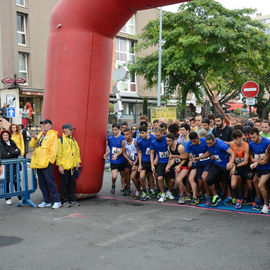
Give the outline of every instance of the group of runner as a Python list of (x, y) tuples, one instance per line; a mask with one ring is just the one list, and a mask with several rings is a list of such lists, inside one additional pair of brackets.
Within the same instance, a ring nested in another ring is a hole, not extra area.
[[(211, 115), (204, 119), (199, 115), (193, 118), (182, 121), (174, 121), (170, 120), (166, 122), (162, 119), (149, 123), (147, 117), (142, 116), (139, 127), (134, 126), (130, 129), (126, 123), (112, 125), (112, 133), (107, 140), (107, 151), (105, 155), (110, 161), (112, 176), (112, 184), (111, 193), (115, 195), (117, 175), (119, 171), (121, 176), (121, 192), (123, 196), (132, 196), (136, 199), (145, 201), (151, 198), (157, 198), (160, 203), (177, 198), (179, 204), (188, 203), (194, 205), (205, 203), (209, 206), (215, 207), (221, 203), (240, 209), (244, 205), (252, 205), (253, 209), (265, 213), (269, 213), (270, 167), (270, 124), (268, 120), (261, 121), (256, 117), (246, 120), (228, 119), (226, 115), (220, 114), (215, 116)], [(134, 184), (136, 191), (132, 195), (130, 187), (130, 179)]]

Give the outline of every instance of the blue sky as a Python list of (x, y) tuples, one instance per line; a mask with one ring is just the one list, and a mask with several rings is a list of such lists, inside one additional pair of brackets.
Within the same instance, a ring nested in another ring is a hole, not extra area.
[[(262, 13), (262, 15), (270, 15), (270, 0), (216, 0), (219, 2), (224, 6), (227, 8), (232, 9), (251, 8), (256, 8), (258, 13)], [(163, 9), (170, 11), (177, 11), (179, 4), (175, 5), (167, 6)]]

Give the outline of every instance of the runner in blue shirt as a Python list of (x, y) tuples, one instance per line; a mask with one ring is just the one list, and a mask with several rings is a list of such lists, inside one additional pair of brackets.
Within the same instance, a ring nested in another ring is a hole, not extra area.
[[(158, 181), (159, 187), (161, 191), (161, 197), (158, 202), (162, 202), (166, 201), (166, 197), (164, 188), (163, 179), (166, 173), (166, 167), (168, 163), (169, 159), (169, 154), (168, 147), (165, 134), (164, 136), (162, 127), (155, 130), (155, 137), (156, 137), (152, 142), (150, 146), (150, 156), (152, 172), (156, 172), (158, 177)], [(157, 153), (158, 159), (158, 163), (156, 167), (156, 169), (154, 164), (155, 152)]]
[(189, 141), (190, 126), (188, 124), (184, 123), (183, 124), (182, 123), (180, 127), (180, 131), (182, 135), (182, 136), (180, 140), (180, 142), (185, 148), (186, 150), (187, 145), (190, 140)]
[[(259, 179), (258, 183), (254, 183), (256, 190), (258, 200), (259, 199), (257, 203), (257, 209), (258, 209), (262, 208), (261, 212), (265, 214), (269, 212), (269, 206), (267, 186), (266, 186), (268, 181), (270, 177), (270, 161), (265, 159), (266, 157), (267, 150), (270, 144), (270, 140), (261, 136), (258, 129), (256, 128), (251, 128), (249, 133), (252, 141), (252, 143), (250, 143), (250, 154), (251, 162), (257, 164), (256, 168), (257, 170), (257, 175)], [(260, 191), (261, 193), (264, 201), (264, 205), (262, 207)]]
[(115, 195), (115, 185), (117, 178), (118, 171), (120, 172), (121, 178), (122, 192), (125, 188), (125, 171), (124, 173), (125, 165), (125, 159), (122, 153), (122, 141), (125, 139), (124, 136), (120, 135), (120, 125), (118, 124), (114, 124), (113, 123), (112, 128), (113, 135), (109, 136), (107, 139), (108, 150), (104, 157), (105, 158), (109, 156), (111, 168), (112, 176), (112, 186), (111, 193)]
[(141, 200), (146, 200), (149, 198), (149, 194), (147, 193), (146, 184), (146, 174), (148, 178), (150, 186), (150, 196), (153, 196), (155, 192), (154, 191), (154, 179), (152, 173), (150, 159), (150, 148), (151, 142), (155, 139), (155, 135), (149, 134), (148, 128), (145, 126), (141, 126), (139, 129), (139, 136), (137, 140), (139, 166), (138, 170), (140, 174), (140, 181), (142, 188), (142, 193)]
[(199, 186), (204, 187), (207, 196), (209, 197), (210, 195), (206, 180), (209, 171), (211, 167), (212, 162), (210, 158), (210, 155), (204, 159), (200, 159), (200, 157), (206, 153), (209, 149), (205, 138), (199, 138), (198, 134), (195, 132), (191, 132), (189, 136), (190, 140), (190, 141), (187, 145), (187, 147), (186, 152), (190, 154), (190, 156), (193, 160), (193, 168), (191, 171), (188, 179), (191, 185), (191, 186), (193, 193), (193, 198), (191, 202), (191, 204), (195, 205), (199, 203), (201, 201), (198, 197), (198, 189), (196, 181), (196, 176), (199, 182)]
[(213, 198), (211, 203), (209, 196), (207, 199), (207, 205), (211, 205), (213, 207), (217, 206), (221, 199), (218, 195), (215, 188), (215, 183), (218, 178), (219, 180), (219, 175), (222, 174), (226, 176), (227, 183), (230, 188), (230, 171), (234, 165), (235, 155), (234, 151), (223, 141), (219, 139), (215, 139), (215, 138), (212, 134), (206, 135), (206, 142), (208, 146), (208, 151), (203, 155), (193, 160), (204, 159), (211, 155), (211, 159), (213, 160), (213, 164), (212, 164), (206, 179), (208, 187), (213, 194)]

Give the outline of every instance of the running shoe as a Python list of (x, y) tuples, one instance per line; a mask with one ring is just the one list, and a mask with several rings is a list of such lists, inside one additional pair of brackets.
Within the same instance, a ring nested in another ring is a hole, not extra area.
[(191, 202), (191, 197), (190, 196), (185, 196), (184, 198), (186, 204), (187, 201), (187, 203)]
[(159, 192), (157, 194), (157, 199), (161, 198), (162, 194), (163, 193)]
[(161, 203), (162, 203), (166, 201), (166, 195), (164, 194), (162, 194), (159, 200), (157, 201)]
[(12, 201), (13, 200), (9, 199), (7, 200), (6, 201), (7, 206), (8, 205), (12, 205)]
[(63, 204), (63, 208), (64, 207), (68, 208), (72, 206), (71, 205), (69, 202), (64, 202)]
[(156, 195), (155, 191), (151, 191), (150, 189), (149, 194), (149, 195), (151, 198), (155, 198), (156, 196)]
[(55, 202), (52, 207), (52, 209), (57, 209), (61, 207), (62, 206), (61, 202)]
[(200, 199), (198, 198), (192, 198), (191, 201), (191, 205), (198, 205), (200, 203)]
[(181, 195), (180, 195), (178, 200), (178, 204), (185, 204), (185, 197)]
[(236, 199), (235, 208), (237, 209), (241, 209), (242, 205), (242, 200), (238, 199), (237, 201)]
[(43, 202), (37, 206), (40, 208), (49, 207), (50, 207), (53, 205), (50, 203)]
[(232, 198), (232, 203), (231, 203), (234, 207), (237, 201), (237, 199), (236, 198)]
[(212, 197), (208, 196), (206, 198), (206, 205), (209, 206), (211, 205), (211, 198)]
[(260, 211), (262, 208), (262, 204), (259, 202), (254, 202), (252, 205), (252, 209), (258, 211)]
[(115, 185), (112, 185), (111, 192), (111, 194), (115, 194)]
[(76, 207), (80, 206), (80, 203), (76, 201), (72, 201), (71, 200), (70, 205)]
[(232, 203), (232, 198), (231, 197), (227, 197), (221, 202), (226, 205), (231, 205)]
[(126, 189), (127, 196), (130, 196), (131, 194), (131, 189), (129, 188)]
[(142, 201), (146, 201), (148, 198), (148, 196), (146, 192), (142, 192), (142, 195), (140, 200)]
[(172, 192), (167, 191), (166, 195), (166, 199), (167, 198), (171, 200), (175, 199), (174, 198), (174, 196), (170, 193)]
[(122, 196), (127, 196), (127, 190), (126, 189), (122, 189), (121, 192)]
[(216, 207), (221, 200), (221, 198), (219, 196), (215, 195), (214, 194), (211, 205), (212, 207)]
[(200, 202), (204, 202), (206, 199), (206, 198), (205, 194), (201, 194), (199, 198)]
[(269, 206), (268, 205), (264, 205), (261, 211), (262, 214), (268, 214), (269, 212)]

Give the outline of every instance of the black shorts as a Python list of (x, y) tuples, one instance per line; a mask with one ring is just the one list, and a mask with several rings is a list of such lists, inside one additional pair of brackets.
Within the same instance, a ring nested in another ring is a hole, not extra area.
[(151, 172), (152, 172), (151, 165), (151, 163), (149, 162), (142, 162), (142, 170), (148, 172), (146, 173)]
[(264, 175), (270, 174), (270, 170), (261, 170), (257, 169), (257, 175), (259, 178)]
[(203, 165), (199, 165), (197, 164), (196, 170), (196, 174), (198, 179), (202, 179), (202, 175), (204, 171), (209, 172), (209, 171), (211, 167), (211, 163), (207, 163)]
[(175, 179), (176, 175), (175, 171), (175, 167), (179, 165), (180, 163), (176, 164), (175, 164), (170, 168), (169, 177), (170, 175), (170, 179)]
[(244, 179), (248, 180), (252, 180), (253, 178), (253, 173), (249, 165), (245, 165), (247, 166), (237, 167), (236, 167), (234, 175), (240, 176)]
[(165, 176), (166, 172), (167, 163), (158, 163), (156, 166), (156, 170), (158, 177)]
[(222, 177), (225, 176), (225, 179), (228, 185), (230, 186), (230, 179), (231, 181), (230, 175), (230, 171), (229, 171), (224, 167), (219, 166), (215, 164), (212, 164), (207, 177), (206, 182), (207, 180), (207, 185), (210, 186), (214, 185), (217, 182), (215, 181), (221, 180)]
[(124, 163), (124, 168), (129, 168), (130, 166), (130, 165), (127, 159), (126, 158), (124, 162), (123, 165)]
[(111, 163), (110, 162), (111, 170), (115, 170), (122, 171), (125, 169), (125, 164), (123, 163), (119, 164), (115, 164)]

